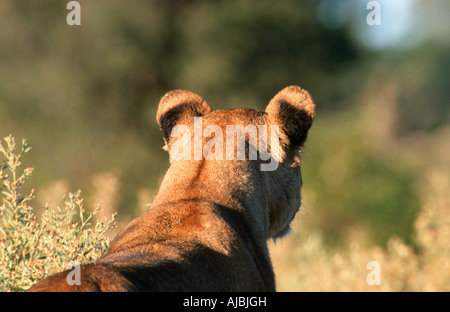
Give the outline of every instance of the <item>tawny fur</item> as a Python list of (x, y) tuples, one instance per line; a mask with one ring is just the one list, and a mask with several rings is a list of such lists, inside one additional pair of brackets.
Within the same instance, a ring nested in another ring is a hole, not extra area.
[[(68, 285), (66, 281), (68, 271), (51, 276), (33, 286), (30, 291), (275, 291), (275, 279), (268, 251), (267, 240), (285, 235), (289, 230), (289, 225), (301, 205), (301, 179), (299, 155), (315, 115), (315, 107), (308, 93), (295, 85), (282, 90), (272, 99), (264, 112), (251, 109), (221, 110), (212, 111), (209, 105), (199, 96), (191, 92), (180, 90), (170, 92), (161, 99), (156, 116), (169, 151), (176, 140), (171, 134), (173, 126), (183, 124), (193, 128), (193, 117), (202, 117), (202, 127), (209, 125), (219, 125), (225, 131), (227, 125), (279, 125), (282, 151), (279, 166), (275, 171), (260, 171), (261, 160), (174, 160), (170, 154), (171, 164), (154, 199), (148, 212), (134, 220), (123, 229), (112, 242), (107, 254), (95, 263), (81, 266), (81, 285)], [(208, 140), (204, 137), (203, 144)]]

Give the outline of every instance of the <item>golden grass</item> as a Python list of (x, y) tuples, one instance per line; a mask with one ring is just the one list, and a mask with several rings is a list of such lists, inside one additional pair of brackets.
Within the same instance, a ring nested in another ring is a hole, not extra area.
[[(393, 237), (389, 240), (386, 248), (371, 246), (366, 239), (364, 229), (356, 228), (346, 236), (346, 246), (333, 250), (326, 246), (318, 232), (310, 232), (302, 227), (294, 229), (294, 233), (291, 237), (270, 246), (275, 271), (277, 278), (277, 291), (450, 291), (450, 195), (448, 191), (450, 187), (449, 176), (441, 171), (429, 171), (423, 184), (422, 209), (415, 223), (415, 236), (418, 247), (417, 251), (404, 243), (401, 239)], [(369, 285), (366, 280), (367, 276), (371, 271), (366, 268), (369, 261), (378, 261), (381, 269), (381, 285)]]

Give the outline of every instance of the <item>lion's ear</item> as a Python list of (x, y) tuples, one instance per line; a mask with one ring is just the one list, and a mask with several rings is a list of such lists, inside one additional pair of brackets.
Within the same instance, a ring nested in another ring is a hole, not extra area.
[(175, 125), (184, 120), (188, 124), (192, 122), (190, 119), (194, 117), (200, 117), (212, 110), (203, 98), (193, 92), (182, 90), (175, 90), (167, 93), (161, 99), (158, 108), (156, 118), (164, 137), (166, 144), (169, 143), (172, 129)]
[(280, 91), (270, 102), (265, 110), (269, 117), (270, 123), (273, 125), (279, 125), (280, 128), (288, 142), (285, 142), (289, 149), (297, 149), (303, 146), (303, 145), (306, 140), (308, 131), (311, 126), (315, 116), (315, 106), (308, 92), (305, 90), (297, 86), (289, 86)]

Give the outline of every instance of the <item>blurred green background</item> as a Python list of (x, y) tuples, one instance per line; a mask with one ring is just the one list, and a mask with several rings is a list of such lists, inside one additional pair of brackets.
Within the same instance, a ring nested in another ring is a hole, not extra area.
[(34, 150), (24, 158), (26, 165), (35, 168), (29, 187), (36, 187), (35, 209), (59, 199), (64, 192), (81, 189), (90, 202), (100, 202), (105, 209), (119, 212), (118, 219), (127, 220), (142, 213), (151, 200), (168, 165), (168, 157), (162, 149), (163, 143), (155, 118), (158, 101), (167, 91), (180, 88), (193, 91), (204, 97), (213, 108), (248, 107), (263, 109), (277, 92), (288, 85), (297, 84), (309, 91), (317, 106), (317, 116), (305, 148), (303, 165), (304, 205), (300, 225), (321, 231), (329, 246), (343, 244), (340, 237), (355, 226), (362, 227), (373, 243), (383, 246), (391, 235), (397, 235), (413, 246), (413, 224), (420, 209), (420, 196), (425, 172), (432, 167), (445, 172), (449, 172), (450, 70), (450, 5), (447, 0), (381, 0), (381, 25), (369, 26), (366, 21), (368, 1), (362, 0), (213, 1), (149, 0), (81, 1), (81, 26), (67, 26), (67, 1), (1, 0), (0, 5), (0, 134), (2, 138), (11, 133), (18, 138), (27, 138)]

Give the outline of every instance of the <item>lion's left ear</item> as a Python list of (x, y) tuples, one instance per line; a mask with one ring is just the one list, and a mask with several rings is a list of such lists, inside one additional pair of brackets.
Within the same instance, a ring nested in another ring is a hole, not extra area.
[(315, 116), (315, 106), (308, 92), (305, 90), (297, 86), (289, 86), (280, 91), (270, 102), (266, 108), (266, 112), (272, 125), (279, 125), (287, 140), (284, 144), (291, 151), (295, 151), (301, 148), (306, 140), (308, 132), (311, 126)]
[(193, 117), (200, 117), (211, 111), (211, 107), (198, 95), (192, 92), (183, 90), (176, 90), (169, 92), (161, 98), (157, 111), (156, 118), (162, 132), (166, 145), (168, 145), (171, 137), (171, 132), (173, 127), (182, 121), (183, 121), (187, 124), (193, 123)]

